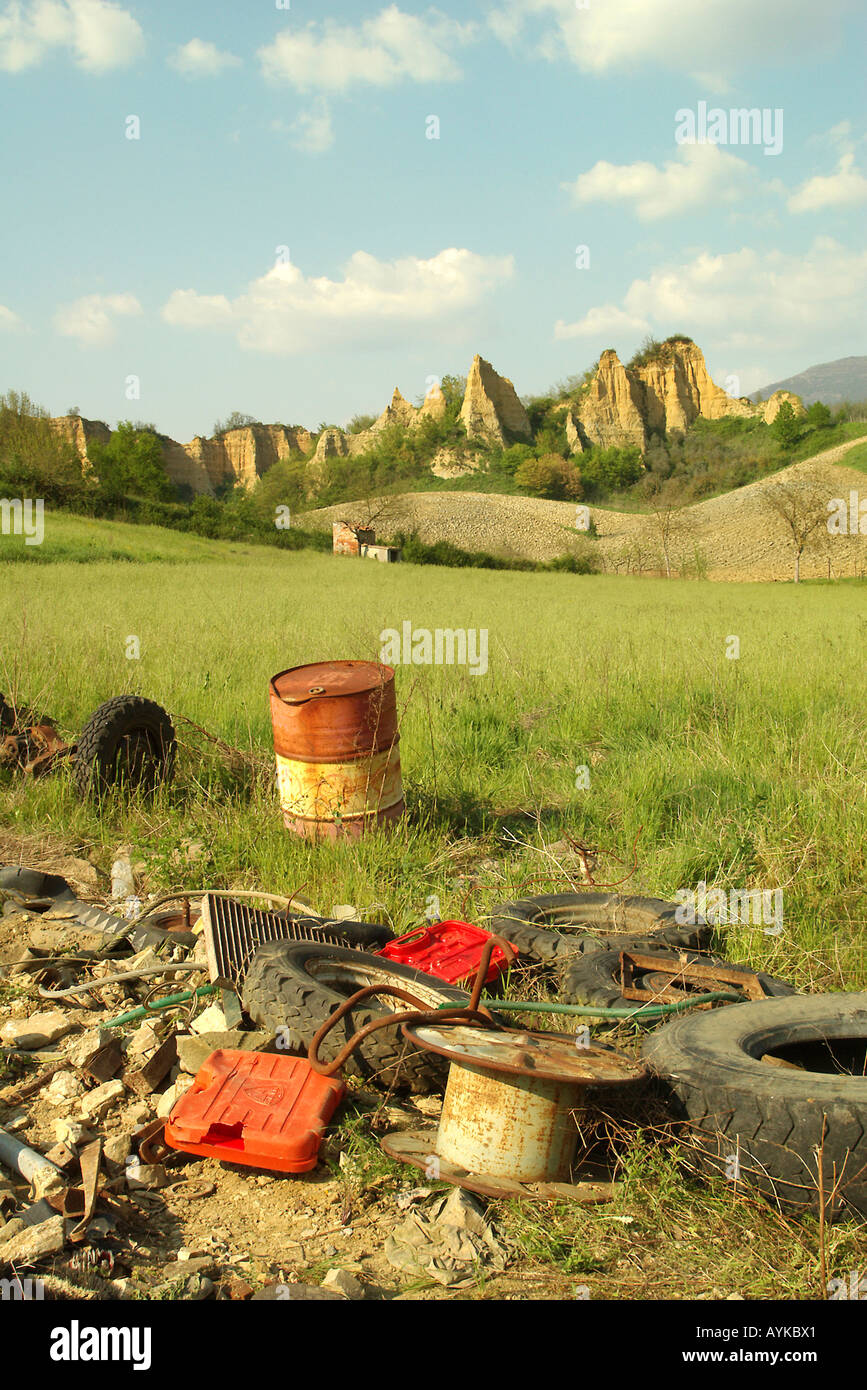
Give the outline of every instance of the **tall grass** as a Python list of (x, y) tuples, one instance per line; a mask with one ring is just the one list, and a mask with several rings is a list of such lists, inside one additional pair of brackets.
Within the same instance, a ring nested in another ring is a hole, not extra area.
[[(63, 773), (31, 785), (0, 772), (0, 824), (24, 833), (57, 835), (91, 852), (106, 869), (116, 845), (129, 842), (146, 865), (144, 891), (213, 884), (299, 890), (324, 909), (345, 901), (406, 929), (422, 917), (430, 895), (438, 896), (443, 914), (484, 921), (497, 899), (517, 892), (562, 891), (577, 881), (544, 851), (566, 835), (599, 849), (599, 882), (619, 881), (637, 859), (624, 890), (669, 896), (702, 880), (724, 887), (784, 888), (785, 932), (771, 939), (758, 927), (732, 928), (730, 951), (816, 989), (867, 986), (862, 939), (867, 920), (864, 649), (866, 611), (863, 586), (710, 586), (700, 583), (394, 567), (308, 553), (280, 553), (159, 534), (163, 556), (150, 562), (15, 564), (0, 570), (0, 689), (42, 707), (74, 735), (97, 704), (123, 691), (141, 692), (260, 760), (259, 779), (205, 757), (185, 724), (179, 781), (152, 804), (83, 805)], [(402, 762), (410, 815), (396, 834), (352, 844), (310, 846), (282, 830), (272, 780), (267, 678), (288, 666), (326, 658), (379, 658), (381, 632), (409, 620), (418, 628), (488, 628), (489, 672), (477, 677), (458, 667), (398, 667)], [(91, 525), (91, 537), (114, 552), (130, 543), (125, 527)], [(576, 768), (590, 767), (590, 789), (576, 788)], [(125, 657), (130, 635), (140, 638), (141, 660)], [(740, 659), (726, 659), (727, 638), (740, 638)]]

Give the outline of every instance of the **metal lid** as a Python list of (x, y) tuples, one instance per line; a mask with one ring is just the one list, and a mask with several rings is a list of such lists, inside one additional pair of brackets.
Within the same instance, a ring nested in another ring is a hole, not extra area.
[(572, 1034), (500, 1031), (462, 1025), (416, 1026), (405, 1024), (402, 1029), (404, 1036), (418, 1046), (441, 1055), (458, 1064), (462, 1063), (493, 1071), (584, 1085), (621, 1084), (640, 1080), (646, 1073), (645, 1065), (615, 1050), (596, 1046), (579, 1047), (579, 1038)]
[(274, 676), (271, 681), (271, 688), (277, 696), (287, 704), (301, 704), (316, 698), (362, 694), (381, 688), (394, 677), (394, 668), (373, 662), (347, 660), (313, 663), (290, 669)]

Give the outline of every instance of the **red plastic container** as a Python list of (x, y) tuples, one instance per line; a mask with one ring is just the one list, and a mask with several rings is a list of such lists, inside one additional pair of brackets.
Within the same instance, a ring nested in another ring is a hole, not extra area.
[[(474, 925), (459, 921), (442, 921), (410, 932), (381, 948), (377, 953), (391, 960), (415, 968), (452, 984), (468, 983), (476, 978), (483, 949), (490, 935)], [(506, 957), (500, 947), (494, 947), (485, 983), (490, 985), (507, 967)]]
[(165, 1142), (173, 1148), (226, 1161), (290, 1173), (306, 1172), (315, 1167), (324, 1130), (346, 1090), (341, 1081), (314, 1073), (306, 1059), (267, 1053), (221, 1050), (212, 1054), (199, 1071), (190, 1090), (176, 1102), (166, 1126)]

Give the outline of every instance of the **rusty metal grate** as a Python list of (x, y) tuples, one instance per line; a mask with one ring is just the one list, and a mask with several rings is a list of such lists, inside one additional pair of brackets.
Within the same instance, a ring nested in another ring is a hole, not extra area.
[(269, 942), (282, 940), (317, 941), (336, 946), (364, 949), (364, 943), (358, 945), (330, 924), (312, 915), (283, 916), (279, 914), (257, 909), (228, 898), (206, 894), (202, 901), (201, 914), (211, 982), (226, 982), (236, 989), (244, 977), (252, 958), (259, 947)]

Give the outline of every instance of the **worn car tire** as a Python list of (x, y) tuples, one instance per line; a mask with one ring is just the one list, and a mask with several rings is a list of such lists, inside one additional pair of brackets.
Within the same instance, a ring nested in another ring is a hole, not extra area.
[(82, 794), (99, 798), (111, 787), (150, 792), (173, 777), (176, 754), (175, 730), (168, 713), (153, 701), (137, 696), (117, 696), (100, 706), (91, 717), (78, 739), (74, 765), (76, 785)]
[[(644, 1054), (662, 1084), (678, 1116), (686, 1121), (701, 1167), (740, 1178), (789, 1207), (819, 1209), (817, 1149), (822, 1151), (823, 1186), (827, 1210), (836, 1211), (845, 1203), (867, 1216), (867, 1078), (864, 1074), (867, 1043), (867, 993), (853, 993), (766, 1000), (683, 1017), (652, 1033), (644, 1043)], [(764, 1054), (786, 1054), (823, 1069), (803, 1070), (762, 1062)], [(857, 1074), (840, 1073), (833, 1068), (848, 1063)], [(836, 1060), (828, 1045), (836, 1042)]]
[[(243, 986), (243, 1008), (255, 1023), (275, 1033), (285, 1027), (305, 1050), (324, 1021), (353, 993), (370, 984), (394, 985), (416, 995), (432, 1009), (444, 1003), (466, 1006), (469, 995), (421, 972), (366, 952), (312, 942), (276, 941), (260, 947), (253, 958)], [(444, 1087), (448, 1065), (440, 1056), (411, 1047), (397, 1027), (374, 1031), (354, 1052), (343, 1067), (346, 1074), (377, 1081), (386, 1086), (420, 1093)], [(413, 1007), (398, 1000), (371, 998), (349, 1013), (325, 1038), (318, 1054), (323, 1061), (333, 1060), (352, 1035), (373, 1019)]]
[(694, 924), (681, 924), (676, 920), (677, 904), (654, 898), (589, 892), (547, 895), (498, 904), (494, 909), (488, 929), (512, 942), (521, 954), (542, 962), (551, 963), (570, 955), (627, 946), (627, 936), (635, 948), (639, 943), (697, 950), (709, 942), (712, 927), (701, 918)]
[[(597, 1006), (605, 1008), (621, 1006), (634, 1001), (623, 1000), (620, 982), (620, 954), (623, 949), (641, 950), (657, 956), (661, 962), (693, 962), (710, 965), (716, 964), (747, 975), (753, 973), (752, 967), (725, 961), (718, 957), (691, 951), (679, 951), (660, 949), (653, 943), (642, 943), (638, 946), (630, 946), (625, 943), (617, 949), (573, 955), (562, 960), (558, 967), (559, 997), (562, 1002)], [(782, 980), (757, 972), (758, 977), (767, 997), (796, 994), (794, 987)]]

